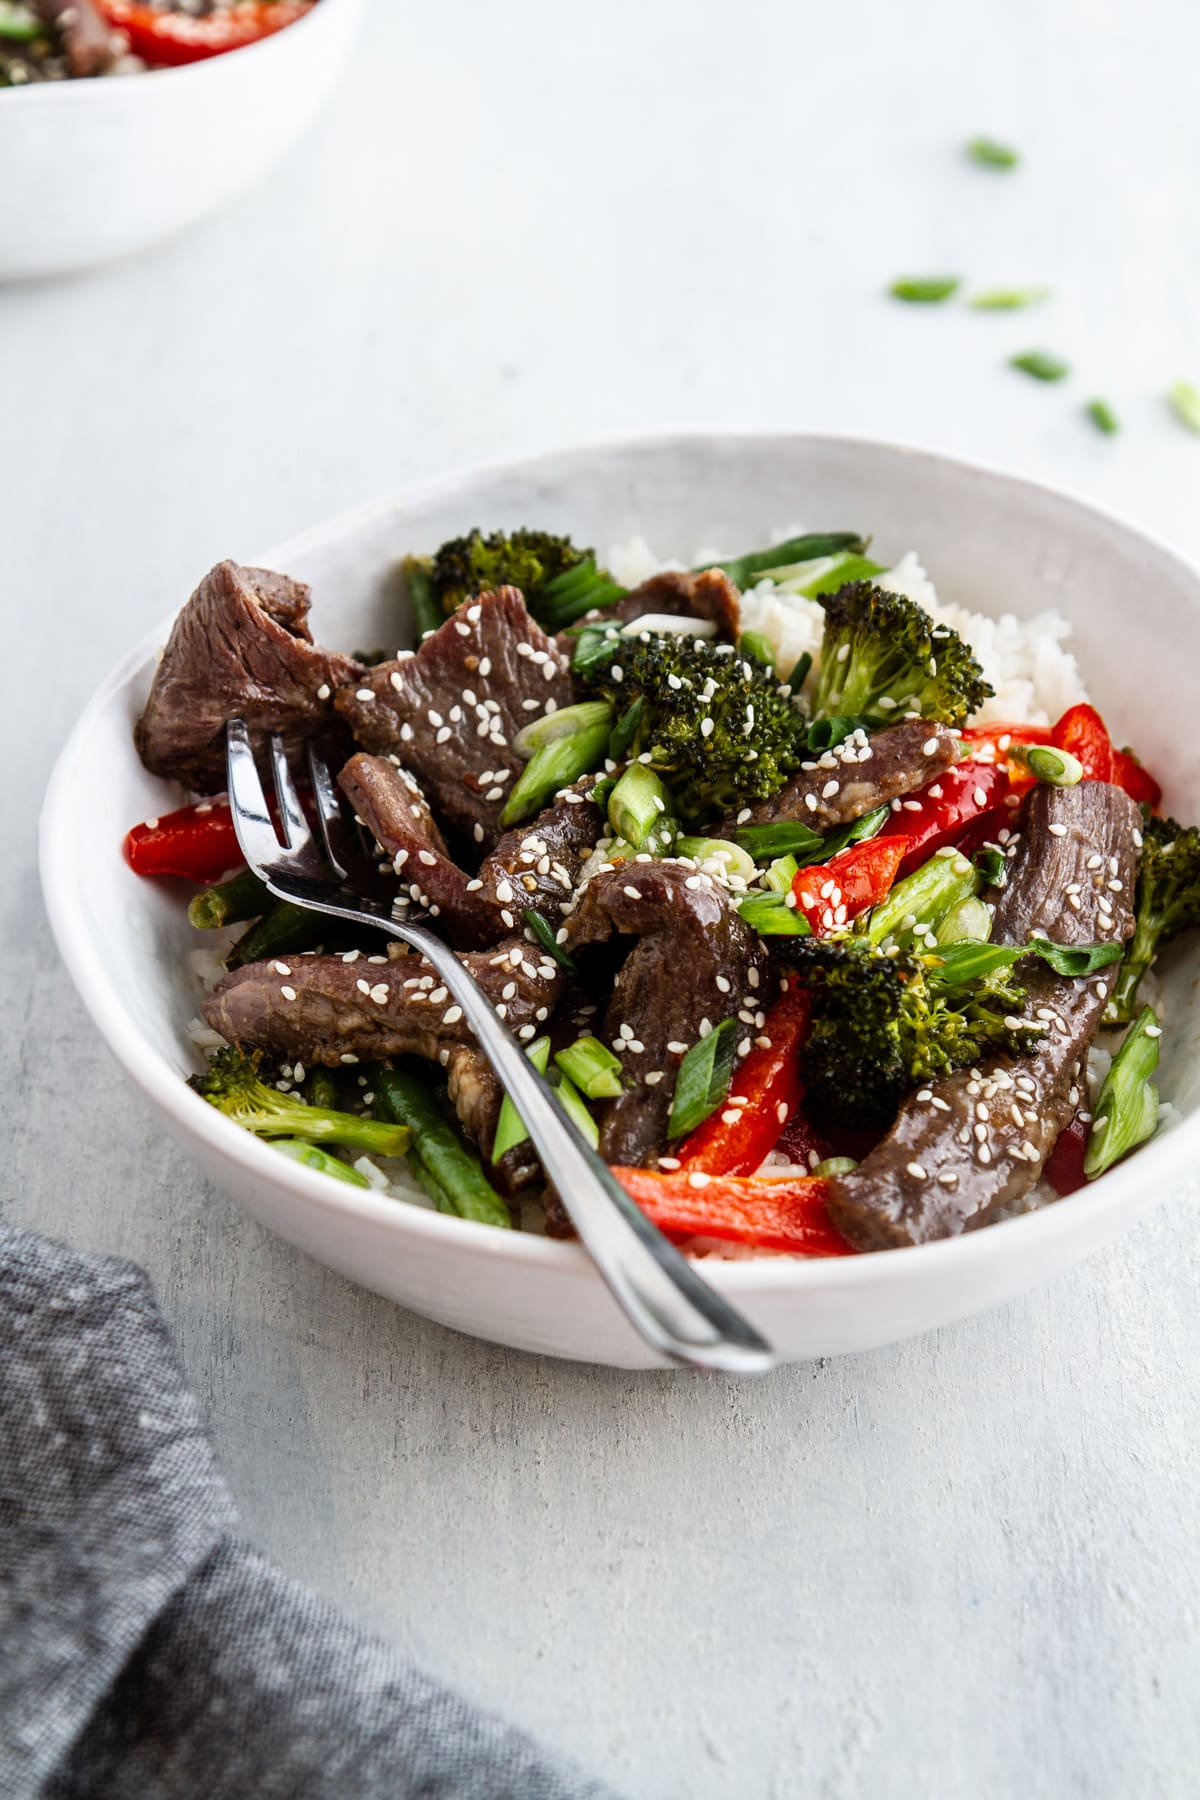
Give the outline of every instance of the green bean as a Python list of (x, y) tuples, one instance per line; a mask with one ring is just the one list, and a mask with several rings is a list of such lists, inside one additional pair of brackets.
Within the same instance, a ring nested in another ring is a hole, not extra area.
[(272, 904), (266, 885), (247, 867), (225, 880), (205, 888), (192, 897), (188, 907), (189, 922), (197, 929), (213, 929), (262, 916)]
[(452, 1210), (457, 1216), (510, 1230), (512, 1221), (506, 1203), (486, 1179), (479, 1156), (442, 1114), (421, 1065), (413, 1059), (401, 1059), (392, 1070), (378, 1065), (369, 1074), (377, 1111), (396, 1122), (408, 1126), (412, 1134), (409, 1155), (419, 1177), (441, 1210)]
[(327, 927), (327, 921), (323, 915), (285, 901), (278, 901), (235, 943), (226, 959), (226, 968), (233, 970), (255, 961), (311, 948), (321, 941)]

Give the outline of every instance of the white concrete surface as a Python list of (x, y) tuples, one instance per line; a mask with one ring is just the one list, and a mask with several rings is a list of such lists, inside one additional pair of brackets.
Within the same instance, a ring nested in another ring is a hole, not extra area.
[[(0, 291), (0, 572), (8, 684), (0, 1037), (9, 1138), (5, 1214), (151, 1268), (251, 1532), (283, 1565), (474, 1693), (531, 1725), (639, 1799), (1190, 1796), (1200, 1768), (1196, 1433), (1200, 1369), (1196, 1199), (1175, 1201), (1094, 1263), (1015, 1306), (888, 1353), (783, 1372), (754, 1387), (541, 1364), (450, 1335), (351, 1288), (250, 1226), (149, 1128), (98, 1046), (49, 947), (33, 871), (33, 816), (58, 740), (99, 675), (220, 554), (244, 555), (357, 498), (461, 461), (667, 421), (804, 425), (872, 432), (966, 453), (1085, 491), (1200, 556), (1200, 447), (1165, 415), (1161, 390), (1179, 373), (1200, 380), (1199, 14), (1174, 0), (814, 5), (615, 0), (586, 12), (537, 0), (433, 8), (376, 0), (357, 64), (317, 135), (237, 208), (153, 256), (67, 282)], [(1049, 280), (1058, 297), (1035, 315), (904, 309), (880, 297), (893, 273), (946, 269), (985, 284)], [(978, 129), (1008, 136), (1027, 152), (1018, 176), (991, 176), (963, 164), (957, 146)], [(1006, 352), (1044, 343), (1075, 364), (1072, 383), (1042, 388), (1003, 367)], [(1128, 429), (1109, 442), (1078, 416), (1090, 394), (1110, 395)]]

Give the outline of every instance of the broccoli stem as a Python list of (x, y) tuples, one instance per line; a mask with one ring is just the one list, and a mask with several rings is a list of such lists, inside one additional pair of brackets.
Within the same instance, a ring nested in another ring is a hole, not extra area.
[(618, 1097), (622, 1093), (621, 1062), (595, 1035), (587, 1034), (554, 1056), (557, 1066), (587, 1098), (595, 1100)]
[(1152, 1136), (1158, 1122), (1159, 1094), (1151, 1078), (1158, 1066), (1161, 1029), (1152, 1008), (1145, 1006), (1114, 1059), (1098, 1097), (1083, 1169), (1089, 1180), (1098, 1177), (1134, 1147)]
[(410, 556), (405, 558), (402, 567), (411, 610), (414, 642), (418, 647), (424, 636), (440, 627), (445, 621), (446, 615), (438, 597), (429, 558)]
[(567, 787), (597, 767), (604, 757), (607, 748), (610, 728), (607, 720), (550, 743), (535, 752), (511, 791), (500, 817), (500, 826), (507, 828), (540, 811), (560, 789)]
[(370, 1183), (360, 1172), (338, 1158), (312, 1144), (296, 1139), (282, 1138), (273, 1141), (273, 1148), (297, 1163), (361, 1188), (370, 1188)]
[(888, 897), (869, 914), (866, 934), (871, 944), (880, 945), (890, 941), (904, 949), (910, 948), (918, 936), (927, 937), (951, 908), (974, 893), (977, 879), (975, 867), (955, 850), (948, 855), (939, 853), (894, 886)]
[(339, 1110), (340, 1092), (336, 1078), (329, 1069), (316, 1068), (309, 1073), (303, 1084), (304, 1097), (310, 1105), (328, 1110)]
[[(864, 552), (868, 541), (854, 532), (809, 533), (767, 548), (712, 565), (723, 570), (735, 585), (744, 589), (772, 567), (829, 557), (844, 551)], [(693, 572), (703, 572), (702, 568)]]
[(666, 854), (674, 842), (677, 828), (672, 812), (670, 797), (658, 776), (644, 764), (634, 763), (621, 775), (609, 796), (607, 810), (609, 822), (615, 835), (625, 840), (635, 852), (645, 850), (658, 855)]
[(408, 1150), (409, 1134), (403, 1127), (374, 1118), (323, 1107), (311, 1106), (290, 1095), (277, 1097), (291, 1102), (276, 1115), (253, 1115), (240, 1121), (257, 1136), (274, 1139), (288, 1137), (312, 1144), (332, 1143), (379, 1156), (401, 1156)]
[(392, 1070), (377, 1065), (369, 1075), (378, 1111), (410, 1130), (409, 1160), (439, 1209), (457, 1216), (511, 1230), (511, 1218), (507, 1205), (487, 1180), (477, 1154), (443, 1116), (421, 1065), (413, 1059), (402, 1059)]
[(260, 917), (272, 904), (265, 884), (248, 868), (225, 880), (205, 888), (192, 897), (188, 907), (189, 924), (198, 929), (216, 929), (230, 924)]
[(250, 963), (286, 953), (311, 948), (323, 938), (327, 923), (323, 915), (285, 901), (277, 901), (234, 945), (226, 958), (227, 969), (234, 970)]

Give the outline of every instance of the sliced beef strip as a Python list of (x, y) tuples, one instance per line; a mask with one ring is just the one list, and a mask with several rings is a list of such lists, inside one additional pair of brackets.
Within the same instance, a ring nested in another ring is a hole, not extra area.
[(358, 753), (340, 770), (339, 783), (360, 818), (390, 859), (403, 896), (438, 920), (444, 935), (457, 947), (471, 948), (496, 942), (506, 931), (494, 894), (485, 892), (480, 881), (469, 877), (451, 857), (421, 789), (413, 777), (393, 759)]
[[(403, 953), (382, 961), (351, 952), (344, 956), (300, 955), (253, 963), (228, 975), (205, 1001), (201, 1010), (210, 1026), (231, 1042), (316, 1065), (335, 1066), (343, 1061), (373, 1060), (411, 1053), (446, 1065), (454, 1048), (475, 1042), (453, 999), (421, 956)], [(461, 957), (505, 1022), (524, 1041), (531, 1039), (555, 1007), (564, 987), (564, 975), (555, 963), (523, 938), (512, 938), (490, 950), (466, 953)]]
[(76, 79), (101, 75), (114, 65), (126, 41), (108, 23), (93, 0), (35, 0), (36, 11), (47, 25), (59, 32), (70, 75)]
[(699, 1039), (704, 1019), (714, 1028), (728, 1017), (738, 1017), (746, 1029), (742, 1041), (748, 1054), (768, 999), (769, 964), (759, 939), (740, 919), (722, 888), (709, 877), (679, 864), (627, 863), (593, 876), (566, 927), (568, 949), (573, 952), (618, 936), (636, 938), (616, 976), (600, 1036), (621, 1059), (628, 1089), (605, 1106), (600, 1128), (600, 1152), (609, 1163), (648, 1165), (666, 1146), (668, 1125), (679, 1066), (685, 1051)]
[(956, 735), (944, 725), (918, 719), (904, 719), (867, 737), (861, 730), (817, 758), (805, 762), (777, 793), (723, 821), (722, 834), (730, 835), (739, 829), (785, 821), (802, 821), (820, 832), (849, 823), (878, 807), (922, 787), (959, 761), (960, 747)]
[(480, 1148), (488, 1177), (501, 1192), (511, 1199), (542, 1180), (541, 1163), (528, 1138), (503, 1153), (498, 1161), (492, 1162), (491, 1155), (505, 1092), (495, 1072), (479, 1050), (470, 1045), (453, 1048), (446, 1065), (449, 1096), (464, 1129)]
[(740, 632), (740, 609), (738, 589), (721, 568), (711, 568), (697, 573), (669, 571), (653, 576), (629, 592), (604, 615), (627, 623), (651, 614), (700, 617), (716, 624), (718, 637), (736, 642)]
[(363, 747), (374, 754), (396, 754), (422, 783), (440, 819), (476, 845), (491, 846), (500, 835), (500, 812), (523, 764), (512, 748), (513, 736), (552, 701), (557, 708), (569, 703), (572, 691), (567, 659), (530, 616), (518, 589), (505, 587), (466, 602), (411, 655), (375, 666), (338, 692), (334, 701)]
[[(1019, 1058), (999, 1056), (945, 1078), (906, 1098), (890, 1132), (853, 1173), (830, 1181), (829, 1211), (841, 1231), (863, 1250), (925, 1242), (979, 1227), (1027, 1195), (1079, 1099), (1080, 1065), (1100, 1021), (1114, 978), (1115, 964), (1083, 980), (1060, 977), (1043, 963), (1032, 958), (1017, 968), (1028, 995), (1025, 1012), (1048, 1027), (1039, 1048)], [(1024, 943), (1036, 932), (1067, 946), (1128, 938), (1133, 928), (1131, 905), (1137, 855), (1134, 836), (1141, 819), (1135, 804), (1117, 787), (1089, 782), (1067, 790), (1039, 786), (1025, 799), (1020, 836), (1005, 885), (997, 897), (993, 936), (1000, 944)]]
[(256, 739), (275, 730), (291, 751), (331, 722), (333, 690), (359, 677), (360, 667), (350, 658), (314, 646), (307, 621), (310, 597), (308, 586), (276, 573), (223, 561), (206, 575), (176, 619), (134, 734), (139, 756), (152, 773), (178, 781), (199, 792), (218, 792), (225, 787), (224, 725), (233, 716), (243, 716)]
[(504, 834), (478, 870), (483, 893), (495, 907), (505, 929), (512, 929), (523, 909), (534, 908), (556, 926), (572, 898), (582, 867), (607, 829), (605, 812), (589, 797), (595, 778), (589, 775), (564, 792), (532, 822)]

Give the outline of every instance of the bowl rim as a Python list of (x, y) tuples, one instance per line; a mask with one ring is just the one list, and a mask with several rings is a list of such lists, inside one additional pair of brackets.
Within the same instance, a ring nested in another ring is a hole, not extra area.
[[(39, 822), (39, 868), (44, 901), (59, 952), (96, 1027), (126, 1074), (164, 1112), (180, 1136), (200, 1144), (256, 1182), (268, 1182), (320, 1211), (395, 1232), (397, 1244), (410, 1234), (430, 1244), (600, 1281), (580, 1243), (504, 1230), (344, 1185), (280, 1157), (266, 1144), (216, 1112), (187, 1086), (175, 1067), (146, 1042), (100, 960), (91, 950), (83, 913), (72, 898), (74, 855), (67, 824), (73, 771), (94, 726), (156, 651), (172, 621), (168, 619), (133, 646), (98, 685), (59, 752), (46, 790)], [(1082, 1206), (1091, 1209), (1093, 1226), (1153, 1185), (1164, 1198), (1200, 1132), (1200, 1109), (1088, 1187), (1037, 1210), (926, 1244), (825, 1259), (773, 1256), (702, 1260), (707, 1280), (735, 1294), (872, 1287), (956, 1262), (966, 1266), (1019, 1242), (1033, 1252), (1074, 1233)], [(264, 551), (253, 563), (270, 567), (355, 531), (389, 511), (445, 496), (489, 476), (520, 471), (532, 474), (547, 464), (614, 451), (659, 451), (702, 442), (802, 444), (820, 450), (884, 452), (1065, 503), (1098, 524), (1124, 532), (1170, 563), (1194, 586), (1200, 607), (1200, 574), (1178, 551), (1138, 525), (1080, 495), (963, 457), (867, 435), (689, 424), (634, 433), (618, 432), (528, 455), (504, 456), (461, 465), (346, 509)]]
[[(185, 64), (130, 72), (120, 76), (31, 82), (0, 91), (0, 108), (82, 104), (84, 94), (95, 97), (100, 94), (127, 96), (137, 74), (153, 74), (156, 90), (165, 79), (175, 86), (182, 82), (203, 80), (215, 68), (234, 58), (240, 59), (248, 55), (270, 54), (274, 43), (295, 31), (310, 31), (315, 20), (325, 11), (350, 10), (361, 7), (363, 0), (319, 0), (308, 13), (277, 31), (254, 42)], [(118, 103), (109, 99), (98, 102), (103, 105)]]

